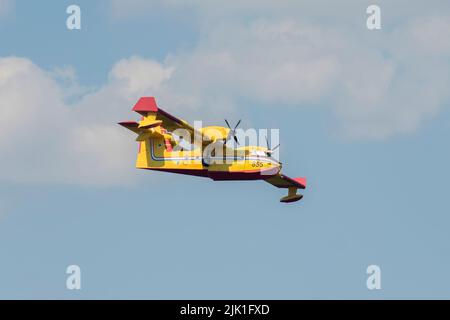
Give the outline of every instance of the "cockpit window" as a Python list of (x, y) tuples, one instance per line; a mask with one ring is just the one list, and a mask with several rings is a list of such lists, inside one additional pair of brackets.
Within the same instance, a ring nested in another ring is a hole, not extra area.
[(266, 153), (264, 151), (258, 150), (252, 150), (251, 153), (251, 155), (256, 156), (266, 156)]

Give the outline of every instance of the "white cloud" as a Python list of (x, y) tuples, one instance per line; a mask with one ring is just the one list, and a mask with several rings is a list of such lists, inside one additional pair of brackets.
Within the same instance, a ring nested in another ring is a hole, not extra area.
[[(118, 18), (133, 19), (137, 17), (144, 19), (156, 11), (169, 10), (189, 13), (194, 20), (201, 20), (201, 25), (208, 28), (220, 21), (243, 21), (263, 17), (277, 19), (284, 19), (289, 18), (304, 22), (314, 22), (329, 26), (344, 25), (365, 26), (366, 20), (366, 8), (375, 2), (371, 0), (345, 0), (335, 3), (328, 0), (312, 0), (306, 1), (284, 0), (256, 0), (222, 1), (186, 0), (110, 0), (111, 15)], [(376, 4), (382, 8), (382, 18), (384, 22), (392, 24), (403, 23), (412, 17), (419, 17), (429, 13), (441, 13), (449, 10), (449, 4), (447, 0), (435, 0), (427, 2), (416, 1), (413, 3), (409, 0), (377, 0)], [(354, 28), (353, 32), (358, 31)]]
[[(223, 108), (225, 115), (240, 108), (241, 98), (257, 106), (304, 107), (321, 105), (337, 117), (339, 130), (350, 139), (383, 139), (398, 134), (414, 132), (426, 120), (436, 115), (449, 99), (450, 73), (450, 13), (444, 10), (438, 14), (427, 15), (398, 24), (390, 30), (373, 33), (336, 25), (297, 20), (280, 15), (263, 19), (227, 20), (208, 24), (193, 51), (169, 54), (163, 63), (136, 57), (120, 60), (114, 65), (104, 86), (94, 90), (78, 85), (74, 68), (66, 66), (48, 71), (41, 69), (28, 59), (13, 57), (0, 58), (0, 179), (4, 181), (23, 182), (58, 182), (100, 185), (121, 184), (137, 176), (134, 167), (136, 148), (132, 135), (114, 123), (134, 117), (129, 110), (141, 95), (155, 95), (162, 106), (180, 115), (190, 114), (201, 115), (203, 119)], [(76, 102), (68, 103), (67, 97), (77, 96)]]
[(337, 127), (348, 139), (382, 139), (415, 131), (425, 120), (435, 115), (448, 99), (449, 75), (449, 54), (446, 41), (430, 41), (426, 34), (440, 34), (443, 40), (450, 36), (448, 20), (431, 18), (413, 22), (389, 33), (385, 33), (379, 41), (372, 41), (348, 35), (344, 30), (301, 24), (295, 21), (261, 20), (247, 24), (222, 25), (210, 30), (193, 51), (172, 57), (165, 63), (176, 66), (169, 80), (165, 82), (160, 93), (163, 99), (170, 99), (171, 105), (179, 109), (190, 103), (200, 109), (206, 110), (213, 107), (239, 108), (239, 99), (244, 98), (256, 105), (303, 107), (311, 105), (325, 105), (339, 120)]
[(14, 7), (14, 0), (0, 0), (0, 17), (10, 12)]
[(384, 139), (394, 135), (414, 132), (424, 121), (435, 116), (448, 100), (450, 65), (450, 7), (446, 1), (435, 1), (433, 7), (426, 3), (396, 2), (395, 7), (390, 1), (381, 1), (383, 30), (370, 32), (365, 27), (365, 9), (370, 2), (348, 0), (337, 6), (331, 6), (325, 1), (321, 7), (315, 2), (284, 1), (278, 2), (250, 0), (224, 3), (219, 6), (197, 1), (148, 2), (135, 0), (131, 2), (112, 1), (113, 10), (129, 15), (138, 12), (143, 15), (155, 5), (182, 10), (189, 8), (193, 9), (201, 21), (200, 40), (193, 51), (169, 56), (165, 64), (176, 67), (170, 78), (159, 90), (163, 100), (178, 108), (185, 107), (207, 109), (213, 107), (239, 108), (239, 99), (244, 98), (255, 105), (290, 106), (325, 105), (339, 120), (337, 127), (343, 135), (350, 139)]
[(117, 89), (121, 91), (124, 96), (131, 98), (144, 95), (148, 93), (148, 89), (157, 90), (163, 82), (169, 79), (174, 70), (173, 66), (165, 68), (159, 63), (151, 60), (146, 60), (139, 57), (132, 57), (129, 59), (124, 59), (116, 63), (110, 73), (110, 79), (117, 85)]
[[(8, 57), (0, 59), (0, 148), (1, 160), (0, 179), (4, 181), (33, 183), (48, 182), (60, 182), (76, 184), (106, 185), (119, 184), (133, 180), (136, 176), (134, 165), (137, 147), (133, 135), (116, 124), (119, 120), (125, 120), (130, 117), (130, 109), (142, 92), (152, 92), (166, 79), (171, 69), (165, 69), (155, 62), (134, 57), (119, 62), (113, 67), (107, 84), (98, 90), (86, 94), (73, 105), (67, 105), (64, 99), (69, 88), (54, 79), (63, 76), (73, 79), (73, 72), (68, 69), (46, 72), (25, 58)], [(151, 76), (144, 74), (139, 70), (149, 72)]]
[(347, 135), (351, 138), (359, 139), (364, 138), (376, 139), (385, 138), (398, 134), (410, 133), (416, 131), (424, 121), (433, 117), (448, 103), (450, 82), (450, 52), (448, 48), (450, 36), (450, 21), (441, 17), (429, 17), (412, 21), (388, 34), (380, 41), (379, 46), (372, 50), (377, 56), (364, 55), (357, 58), (353, 67), (347, 68), (350, 72), (343, 76), (344, 82), (347, 87), (339, 97), (336, 110)]
[(166, 68), (171, 68), (171, 76), (159, 88), (158, 97), (163, 105), (169, 105), (172, 110), (183, 110), (180, 114), (201, 115), (203, 119), (208, 119), (207, 114), (216, 113), (215, 121), (217, 121), (217, 111), (221, 111), (227, 117), (240, 107), (239, 100), (243, 98), (257, 105), (297, 105), (316, 101), (333, 88), (340, 70), (339, 61), (325, 50), (330, 46), (325, 41), (334, 36), (332, 29), (329, 36), (324, 36), (319, 28), (301, 28), (291, 21), (271, 22), (262, 20), (248, 25), (237, 24), (218, 26), (210, 31), (193, 51), (168, 57), (165, 62)]

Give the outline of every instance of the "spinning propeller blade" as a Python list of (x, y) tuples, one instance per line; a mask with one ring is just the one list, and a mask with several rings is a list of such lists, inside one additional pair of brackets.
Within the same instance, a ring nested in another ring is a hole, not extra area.
[(267, 137), (266, 135), (265, 140), (266, 138), (267, 149), (266, 153), (269, 155), (273, 153), (280, 145), (281, 144), (279, 144), (273, 148), (271, 148)]
[(241, 122), (241, 120), (238, 121), (233, 130), (226, 118), (225, 120), (224, 118), (225, 122), (230, 130), (228, 136), (226, 140), (228, 141), (232, 136), (236, 144), (239, 144), (238, 139), (236, 135), (236, 130), (238, 126)]

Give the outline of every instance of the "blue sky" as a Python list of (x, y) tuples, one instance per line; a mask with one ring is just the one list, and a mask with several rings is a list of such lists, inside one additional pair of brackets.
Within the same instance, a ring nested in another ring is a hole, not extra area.
[[(367, 31), (365, 8), (373, 2), (343, 1), (338, 5), (323, 1), (244, 2), (204, 4), (198, 1), (85, 1), (33, 2), (0, 0), (0, 178), (0, 298), (135, 298), (139, 299), (192, 298), (259, 298), (263, 299), (342, 298), (449, 298), (450, 247), (448, 191), (450, 153), (447, 148), (449, 132), (450, 6), (446, 1), (378, 3), (382, 11), (382, 30)], [(190, 121), (203, 119), (207, 124), (223, 125), (223, 117), (235, 122), (242, 118), (242, 128), (280, 128), (282, 171), (290, 176), (307, 176), (309, 184), (302, 201), (288, 205), (278, 203), (283, 191), (263, 182), (214, 182), (207, 179), (134, 170), (136, 146), (133, 135), (116, 125), (118, 121), (138, 118), (129, 110), (141, 95), (155, 96), (165, 110)], [(82, 269), (82, 290), (66, 290), (66, 266), (77, 263)], [(82, 14), (82, 30), (69, 31), (65, 25), (67, 5), (79, 4)], [(382, 290), (368, 290), (366, 268), (373, 263), (381, 267)]]

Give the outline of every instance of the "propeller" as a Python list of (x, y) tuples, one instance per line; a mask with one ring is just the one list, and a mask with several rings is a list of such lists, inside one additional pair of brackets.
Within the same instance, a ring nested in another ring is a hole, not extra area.
[(241, 120), (238, 121), (233, 130), (226, 118), (225, 121), (227, 125), (230, 130), (228, 136), (226, 140), (228, 141), (230, 138), (232, 136), (234, 140), (238, 145), (239, 143), (236, 134), (236, 130), (238, 126), (241, 122)]
[(266, 141), (267, 147), (266, 153), (269, 155), (270, 155), (281, 145), (279, 144), (273, 148), (271, 148), (268, 140), (267, 136), (265, 137)]

